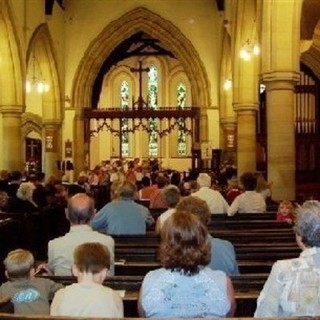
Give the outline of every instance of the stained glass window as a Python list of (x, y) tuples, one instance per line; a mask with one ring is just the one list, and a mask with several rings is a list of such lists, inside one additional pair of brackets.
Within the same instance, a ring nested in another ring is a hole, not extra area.
[[(121, 121), (121, 153), (122, 157), (128, 157), (129, 155), (129, 134), (127, 130), (128, 130), (129, 120), (126, 118), (122, 118)], [(121, 109), (124, 110), (128, 110), (129, 106), (129, 85), (127, 81), (122, 81), (120, 87), (121, 105)]]
[[(187, 154), (187, 145), (185, 127), (185, 119), (183, 118), (179, 118), (178, 121), (178, 156), (186, 156)], [(184, 83), (180, 82), (177, 86), (177, 106), (183, 109), (185, 107), (186, 97), (186, 86)]]
[[(150, 71), (148, 73), (148, 107), (152, 109), (157, 109), (158, 107), (158, 72), (156, 66), (152, 65), (149, 67)], [(157, 157), (158, 155), (158, 141), (159, 137), (157, 132), (158, 130), (158, 123), (157, 119), (151, 118), (148, 121), (148, 126), (150, 131), (149, 136), (149, 156), (153, 157)]]

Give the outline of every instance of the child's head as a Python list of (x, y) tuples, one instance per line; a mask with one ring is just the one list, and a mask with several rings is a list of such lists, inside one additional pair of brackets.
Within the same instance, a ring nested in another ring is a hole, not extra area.
[(8, 253), (7, 257), (5, 258), (4, 263), (6, 270), (6, 274), (9, 279), (18, 278), (29, 278), (34, 265), (34, 259), (33, 255), (29, 251), (21, 249), (17, 249)]
[(288, 215), (294, 213), (294, 207), (291, 201), (286, 200), (282, 200), (284, 201), (281, 201), (278, 208), (278, 212), (281, 212), (282, 214), (286, 214)]
[(85, 243), (75, 248), (74, 255), (74, 264), (78, 271), (82, 273), (89, 273), (96, 274), (101, 272), (102, 270), (110, 268), (110, 254), (108, 248), (99, 243)]

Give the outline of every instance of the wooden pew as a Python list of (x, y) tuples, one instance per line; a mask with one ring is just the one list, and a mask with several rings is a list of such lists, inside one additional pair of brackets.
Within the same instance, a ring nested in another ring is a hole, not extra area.
[(9, 218), (0, 220), (0, 281), (2, 282), (6, 280), (4, 272), (4, 267), (2, 262), (10, 251), (23, 246), (24, 242), (24, 238), (22, 233), (23, 227), (20, 221)]
[(12, 302), (11, 301), (10, 297), (6, 296), (2, 297), (0, 297), (0, 313), (10, 313), (10, 314), (14, 313), (14, 306)]
[[(301, 251), (297, 246), (279, 246), (265, 245), (259, 246), (247, 244), (246, 246), (240, 246), (242, 247), (235, 246), (237, 260), (246, 261), (275, 261), (281, 259), (288, 259), (298, 257)], [(115, 248), (115, 256), (116, 260), (124, 260), (128, 262), (134, 261), (139, 262), (150, 262), (157, 261), (158, 251), (158, 247), (124, 247), (119, 248), (117, 245)]]
[[(256, 300), (269, 274), (252, 274), (250, 275), (232, 276), (231, 279), (234, 287), (237, 304), (237, 310), (236, 315), (240, 317), (249, 316), (253, 316), (256, 306)], [(104, 282), (105, 285), (115, 290), (125, 290), (125, 294), (123, 298), (124, 303), (125, 317), (137, 317), (137, 304), (138, 294), (143, 278), (142, 276), (115, 276), (113, 277), (108, 277)], [(70, 285), (76, 281), (76, 277), (64, 276), (39, 276), (42, 277), (47, 278), (65, 285)]]
[[(156, 269), (161, 267), (160, 262), (154, 261), (116, 261), (115, 266), (115, 275), (119, 276), (130, 275), (144, 275), (148, 272)], [(237, 260), (240, 274), (263, 273), (270, 273), (274, 261), (267, 260), (265, 261), (243, 260)]]
[(0, 212), (0, 220), (9, 219), (16, 221), (20, 224), (20, 232), (19, 236), (23, 239), (21, 243), (19, 245), (23, 248), (29, 250), (34, 253), (36, 245), (36, 237), (37, 233), (40, 229), (38, 221), (38, 214), (18, 213)]
[[(262, 229), (258, 228), (246, 229), (235, 229), (231, 228), (209, 230), (212, 236), (220, 238), (231, 241), (233, 244), (242, 243), (249, 243), (253, 242), (258, 243), (260, 242), (265, 243), (291, 243), (295, 242), (295, 233), (291, 227), (284, 228), (268, 228)], [(116, 245), (125, 244), (133, 244), (139, 246), (147, 244), (158, 244), (160, 239), (158, 235), (154, 232), (147, 232), (147, 235), (114, 235), (113, 237), (115, 240)]]

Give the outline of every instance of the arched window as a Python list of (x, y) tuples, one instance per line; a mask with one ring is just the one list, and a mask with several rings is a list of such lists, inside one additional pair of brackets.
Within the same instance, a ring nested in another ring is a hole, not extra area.
[[(179, 118), (178, 121), (178, 156), (186, 156), (187, 154), (187, 144), (186, 133), (184, 129), (185, 127), (185, 119), (183, 118)], [(183, 109), (185, 107), (186, 97), (186, 86), (183, 82), (179, 82), (177, 86), (177, 106)]]
[[(158, 72), (156, 66), (152, 65), (151, 65), (149, 69), (150, 69), (148, 73), (148, 107), (152, 109), (157, 109), (158, 107)], [(158, 155), (158, 138), (159, 140), (158, 131), (158, 123), (157, 119), (151, 118), (148, 121), (148, 126), (150, 131), (149, 134), (149, 156), (153, 157), (157, 157)]]
[[(121, 121), (121, 153), (122, 157), (128, 157), (129, 155), (129, 134), (127, 130), (128, 130), (129, 120), (126, 118), (122, 118)], [(129, 85), (127, 81), (122, 81), (120, 87), (121, 105), (121, 109), (124, 110), (128, 110), (129, 108)]]

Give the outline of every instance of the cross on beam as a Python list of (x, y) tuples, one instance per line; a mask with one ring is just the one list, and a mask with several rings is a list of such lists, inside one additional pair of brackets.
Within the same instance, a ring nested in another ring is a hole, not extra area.
[(140, 67), (136, 68), (131, 67), (130, 70), (132, 72), (138, 72), (139, 74), (139, 96), (137, 102), (134, 102), (133, 109), (135, 104), (136, 105), (137, 103), (138, 109), (138, 110), (142, 110), (144, 105), (146, 105), (146, 103), (143, 99), (142, 94), (142, 73), (145, 72), (149, 72), (150, 70), (150, 68), (142, 68), (142, 63), (143, 62), (139, 61), (139, 66)]

